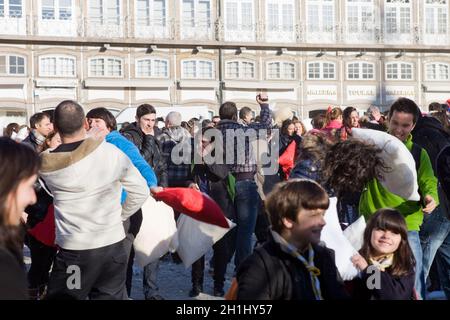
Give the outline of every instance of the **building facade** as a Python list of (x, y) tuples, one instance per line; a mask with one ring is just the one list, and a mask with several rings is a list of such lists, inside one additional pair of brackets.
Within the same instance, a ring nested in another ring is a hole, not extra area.
[(411, 97), (424, 109), (433, 101), (442, 102), (450, 97), (450, 31), (449, 22), (450, 0), (135, 0), (0, 0), (0, 118), (4, 125), (13, 121), (25, 123), (25, 119), (35, 112), (54, 108), (62, 99), (76, 99), (88, 109), (100, 106), (116, 111), (145, 102), (160, 106), (206, 106), (211, 114), (217, 114), (219, 103), (228, 100), (235, 101), (239, 107), (248, 106), (258, 112), (254, 94), (260, 91), (267, 91), (272, 102), (289, 108), (300, 117), (307, 118), (316, 110), (322, 110), (330, 106), (354, 106), (362, 110), (373, 104), (386, 108), (399, 96)]

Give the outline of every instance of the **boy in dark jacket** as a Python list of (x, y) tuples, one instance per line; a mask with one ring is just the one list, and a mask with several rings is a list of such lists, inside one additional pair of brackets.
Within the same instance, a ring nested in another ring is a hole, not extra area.
[(319, 245), (321, 232), (325, 224), (324, 215), (329, 205), (329, 199), (325, 190), (314, 181), (294, 179), (287, 182), (278, 184), (269, 195), (266, 201), (266, 208), (272, 224), (271, 238), (262, 246), (256, 249), (253, 254), (244, 261), (237, 271), (238, 295), (238, 300), (306, 300), (345, 299), (347, 296), (335, 264), (334, 251)]

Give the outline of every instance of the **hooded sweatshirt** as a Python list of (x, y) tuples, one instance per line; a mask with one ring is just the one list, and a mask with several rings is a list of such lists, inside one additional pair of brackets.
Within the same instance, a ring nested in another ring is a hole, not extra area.
[[(99, 248), (119, 242), (126, 237), (122, 223), (140, 208), (149, 195), (149, 189), (145, 180), (137, 170), (126, 155), (113, 145), (109, 143), (92, 139), (85, 139), (75, 150), (68, 152), (53, 152), (47, 151), (41, 154), (42, 164), (40, 173), (54, 197), (56, 232), (56, 244), (65, 249), (72, 250), (86, 250)], [(122, 186), (127, 192), (126, 200), (121, 206), (121, 192)]]

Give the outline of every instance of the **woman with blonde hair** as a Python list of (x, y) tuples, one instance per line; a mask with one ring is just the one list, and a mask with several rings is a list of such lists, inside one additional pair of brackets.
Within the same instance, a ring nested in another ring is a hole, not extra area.
[(305, 126), (301, 120), (293, 120), (293, 123), (295, 127), (295, 134), (299, 136), (303, 136), (305, 135), (307, 131)]

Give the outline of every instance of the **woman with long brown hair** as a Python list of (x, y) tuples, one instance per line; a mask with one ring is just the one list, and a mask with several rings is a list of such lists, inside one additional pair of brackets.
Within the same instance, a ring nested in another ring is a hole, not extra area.
[[(386, 209), (380, 209), (372, 216), (367, 225), (364, 234), (364, 241), (358, 255), (353, 256), (352, 261), (356, 268), (361, 271), (361, 281), (357, 295), (358, 298), (374, 300), (409, 300), (414, 298), (415, 262), (413, 254), (408, 242), (408, 234), (405, 220), (401, 213), (394, 209), (384, 208)], [(371, 275), (380, 280), (374, 283), (369, 282)]]
[(27, 285), (25, 271), (23, 263), (22, 244), (22, 235), (20, 226), (22, 213), (27, 206), (36, 202), (36, 197), (33, 186), (37, 178), (37, 174), (39, 167), (39, 159), (35, 151), (25, 145), (19, 144), (9, 138), (4, 137), (0, 139), (0, 250), (0, 299), (27, 299)]
[(339, 138), (341, 141), (349, 139), (348, 138), (348, 136), (351, 136), (351, 132), (352, 128), (358, 128), (360, 127), (359, 120), (359, 115), (357, 109), (353, 107), (348, 107), (344, 109), (343, 114), (343, 126), (340, 131)]

